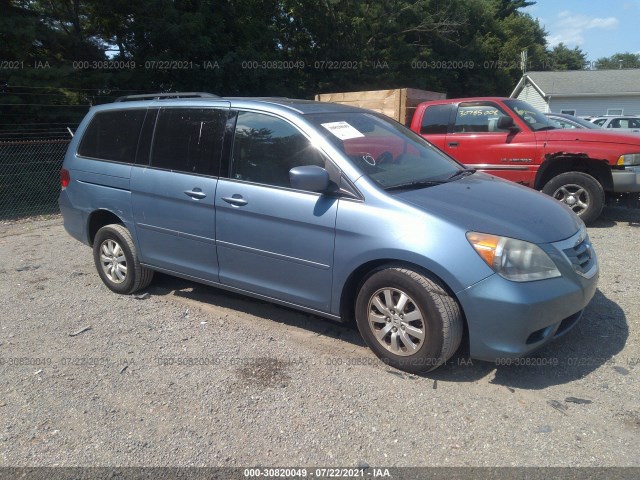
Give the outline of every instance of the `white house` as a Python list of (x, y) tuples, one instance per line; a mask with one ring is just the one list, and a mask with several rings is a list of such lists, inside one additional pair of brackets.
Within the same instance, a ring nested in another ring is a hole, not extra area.
[(510, 96), (526, 101), (544, 112), (566, 113), (579, 116), (622, 115), (640, 115), (640, 69), (622, 69), (618, 70), (582, 70), (560, 71), (534, 71), (525, 73)]

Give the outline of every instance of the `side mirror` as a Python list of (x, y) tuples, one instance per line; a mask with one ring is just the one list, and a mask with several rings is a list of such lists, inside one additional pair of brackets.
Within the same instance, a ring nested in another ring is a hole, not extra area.
[(330, 183), (329, 173), (324, 168), (317, 166), (301, 166), (290, 169), (289, 174), (291, 187), (295, 189), (316, 192), (324, 192), (328, 190)]
[(519, 131), (519, 129), (515, 124), (514, 119), (509, 116), (501, 116), (498, 118), (497, 127), (500, 130), (502, 130)]

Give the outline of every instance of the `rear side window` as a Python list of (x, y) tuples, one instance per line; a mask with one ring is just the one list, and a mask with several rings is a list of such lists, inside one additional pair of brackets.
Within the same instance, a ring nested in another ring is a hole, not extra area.
[(616, 118), (611, 121), (608, 127), (611, 128), (640, 128), (640, 120), (631, 119), (625, 118)]
[(422, 121), (420, 133), (425, 134), (447, 134), (450, 115), (453, 105), (451, 104), (447, 104), (445, 105), (435, 105), (428, 107), (425, 111)]
[(127, 110), (108, 111), (97, 113), (86, 130), (81, 141), (78, 151), (78, 155), (93, 158), (126, 163), (134, 163), (140, 131), (146, 112), (143, 108)]
[(161, 110), (157, 121), (151, 157), (151, 166), (182, 172), (218, 176), (220, 168), (222, 146), (228, 111), (220, 109), (180, 108), (171, 109), (167, 108)]

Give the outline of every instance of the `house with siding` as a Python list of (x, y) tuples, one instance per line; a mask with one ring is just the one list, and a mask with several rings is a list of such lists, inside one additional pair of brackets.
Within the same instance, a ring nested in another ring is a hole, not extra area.
[(617, 70), (581, 70), (559, 71), (533, 71), (525, 73), (510, 96), (526, 101), (543, 112), (565, 113), (580, 116), (621, 115), (640, 115), (640, 69), (621, 69)]

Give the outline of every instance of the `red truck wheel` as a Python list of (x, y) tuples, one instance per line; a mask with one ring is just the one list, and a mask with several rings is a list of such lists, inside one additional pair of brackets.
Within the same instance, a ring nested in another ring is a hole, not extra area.
[(600, 214), (603, 208), (605, 201), (605, 193), (600, 183), (593, 176), (580, 172), (567, 172), (554, 177), (544, 185), (542, 192), (553, 197), (566, 205), (574, 211), (585, 223), (589, 223), (596, 219)]

